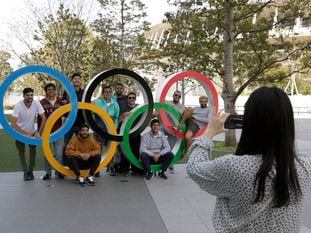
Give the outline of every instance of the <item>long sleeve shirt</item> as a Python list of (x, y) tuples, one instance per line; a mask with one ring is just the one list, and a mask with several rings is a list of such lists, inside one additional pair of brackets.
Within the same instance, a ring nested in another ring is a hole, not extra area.
[(100, 146), (98, 144), (92, 136), (87, 137), (89, 138), (84, 139), (79, 136), (74, 135), (70, 140), (66, 147), (65, 154), (68, 156), (74, 156), (79, 157), (81, 153), (86, 153), (90, 155), (91, 156), (95, 156), (100, 154), (101, 152)]
[(96, 105), (100, 107), (110, 115), (114, 122), (116, 127), (118, 126), (118, 120), (120, 112), (120, 108), (118, 103), (117, 102), (114, 98), (111, 98), (111, 101), (108, 105), (104, 99), (100, 98), (101, 99), (97, 99), (94, 101)]
[(207, 123), (208, 124), (212, 116), (212, 109), (209, 107), (202, 108), (200, 107), (194, 107), (192, 117), (196, 123), (199, 127), (200, 128), (204, 127)]
[(273, 187), (275, 172), (271, 171), (266, 179), (265, 192), (264, 200), (259, 203), (253, 204), (254, 196), (254, 184), (256, 175), (262, 163), (262, 155), (246, 155), (240, 156), (232, 155), (227, 155), (214, 160), (209, 159), (211, 148), (211, 140), (205, 136), (203, 136), (194, 141), (188, 152), (190, 156), (187, 166), (187, 171), (191, 179), (199, 185), (201, 189), (213, 195), (217, 196), (213, 218), (214, 227), (217, 233), (280, 233), (299, 233), (302, 219), (303, 202), (303, 198), (308, 189), (310, 183), (311, 165), (311, 159), (306, 157), (299, 157), (299, 161), (296, 160), (296, 167), (299, 181), (303, 196), (299, 196), (296, 202), (293, 197), (293, 190), (290, 190), (291, 199), (289, 205), (278, 208), (272, 208)]
[(150, 131), (148, 132), (142, 136), (141, 141), (140, 150), (140, 154), (142, 153), (146, 153), (150, 156), (152, 156), (156, 153), (160, 153), (160, 155), (163, 155), (171, 151), (171, 149), (167, 139), (165, 135), (160, 131), (159, 131), (157, 135), (155, 135), (151, 132), (153, 131)]

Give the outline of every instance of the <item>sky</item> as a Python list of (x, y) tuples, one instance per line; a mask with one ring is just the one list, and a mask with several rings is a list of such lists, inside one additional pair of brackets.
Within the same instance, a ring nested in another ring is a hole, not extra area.
[[(12, 33), (10, 31), (10, 24), (13, 25), (17, 22), (22, 22), (27, 21), (27, 11), (29, 15), (30, 14), (28, 9), (25, 3), (26, 0), (13, 0), (9, 1), (7, 0), (3, 0), (0, 4), (1, 4), (0, 9), (0, 49), (6, 49), (6, 41), (9, 41), (14, 44), (14, 48), (21, 52), (21, 53), (28, 50), (19, 42), (17, 38), (12, 37)], [(164, 17), (164, 13), (169, 10), (169, 6), (166, 0), (141, 0), (147, 7), (147, 13), (148, 15), (147, 20), (153, 25), (160, 23)], [(40, 4), (49, 2), (49, 0), (28, 0), (28, 2), (32, 2), (34, 6), (39, 6)], [(11, 59), (11, 63), (15, 68), (19, 62), (15, 59)], [(98, 12), (93, 11), (94, 18)], [(67, 1), (65, 0), (57, 0), (60, 1)], [(96, 0), (92, 0), (96, 3)]]

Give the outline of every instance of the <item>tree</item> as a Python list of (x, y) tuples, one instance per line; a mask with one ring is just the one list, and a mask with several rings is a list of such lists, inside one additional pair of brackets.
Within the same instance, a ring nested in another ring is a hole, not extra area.
[(33, 49), (30, 55), (35, 64), (41, 64), (48, 65), (67, 75), (71, 74), (75, 71), (80, 71), (82, 74), (86, 72), (85, 64), (87, 64), (89, 53), (88, 45), (92, 39), (92, 33), (85, 24), (83, 20), (79, 19), (74, 13), (71, 13), (69, 9), (65, 9), (64, 5), (60, 4), (55, 16), (52, 13), (45, 17), (42, 21), (38, 21), (38, 28), (35, 32), (34, 39), (39, 42), (42, 46), (37, 49)]
[[(12, 48), (13, 52), (18, 55), (24, 65), (46, 65), (58, 70), (69, 77), (74, 71), (79, 71), (86, 82), (93, 73), (94, 64), (90, 64), (97, 60), (94, 56), (94, 47), (98, 47), (95, 40), (95, 36), (88, 25), (88, 21), (92, 14), (93, 4), (94, 0), (78, 1), (50, 0), (45, 4), (38, 6), (31, 5), (31, 1), (27, 1), (31, 12), (26, 25), (18, 22), (11, 27), (12, 31), (20, 40), (24, 46), (30, 51), (23, 54), (19, 54)], [(42, 85), (51, 78), (41, 74), (36, 74), (39, 76), (39, 80), (43, 81)], [(23, 29), (27, 30), (26, 34)]]
[(104, 10), (105, 11), (99, 14), (99, 19), (95, 20), (92, 26), (96, 32), (100, 34), (101, 37), (108, 40), (110, 44), (116, 45), (117, 50), (115, 55), (119, 62), (118, 66), (121, 68), (129, 68), (135, 66), (135, 59), (140, 52), (141, 45), (144, 41), (143, 32), (147, 29), (149, 24), (145, 21), (146, 13), (146, 6), (139, 0), (98, 0)]
[[(310, 9), (310, 1), (306, 0), (281, 1), (241, 0), (223, 0), (219, 1), (209, 0), (173, 0), (168, 1), (175, 6), (177, 10), (166, 14), (166, 20), (171, 26), (170, 36), (162, 56), (169, 57), (178, 70), (178, 66), (207, 74), (216, 84), (221, 84), (225, 110), (231, 113), (235, 112), (235, 102), (239, 95), (253, 83), (267, 79), (267, 72), (282, 66), (288, 59), (298, 60), (304, 51), (310, 51), (310, 41), (299, 41), (287, 38), (280, 34), (272, 38), (269, 34), (274, 29), (286, 28), (292, 30), (295, 25), (295, 18), (304, 16), (304, 12), (300, 9)], [(301, 62), (294, 71), (288, 68), (287, 72), (280, 72), (278, 76), (270, 76), (271, 80), (282, 80), (292, 75), (303, 71), (308, 68), (308, 64)], [(225, 144), (232, 145), (236, 144), (235, 132), (231, 130), (226, 133)]]
[[(4, 78), (12, 72), (12, 68), (8, 60), (12, 57), (11, 56), (8, 52), (4, 51), (0, 51), (0, 84), (3, 82)], [(4, 97), (4, 105), (7, 105), (7, 102), (8, 96), (13, 90), (12, 86), (10, 86), (6, 93)]]
[(12, 72), (12, 68), (9, 62), (9, 60), (11, 57), (10, 53), (9, 53), (6, 51), (0, 51), (0, 84), (1, 84), (5, 77)]

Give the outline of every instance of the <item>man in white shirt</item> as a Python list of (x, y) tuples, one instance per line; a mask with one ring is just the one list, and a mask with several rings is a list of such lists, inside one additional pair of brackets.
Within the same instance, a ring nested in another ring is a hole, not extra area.
[[(40, 138), (46, 119), (44, 112), (44, 110), (39, 101), (33, 100), (33, 89), (28, 87), (23, 90), (23, 98), (25, 99), (17, 103), (14, 107), (11, 121), (11, 125), (16, 131), (29, 137), (35, 137)], [(25, 143), (16, 140), (15, 142), (19, 155), (24, 174), (24, 181), (29, 180), (34, 180), (33, 170), (35, 165), (36, 149), (36, 145), (29, 145), (29, 159), (28, 166), (25, 157)], [(37, 113), (41, 119), (41, 123), (38, 131), (35, 131), (35, 120)]]

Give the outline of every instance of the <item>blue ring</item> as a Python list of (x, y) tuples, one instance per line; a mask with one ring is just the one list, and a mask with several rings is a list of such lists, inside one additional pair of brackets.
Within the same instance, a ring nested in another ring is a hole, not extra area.
[(30, 73), (43, 73), (51, 75), (64, 85), (69, 94), (72, 106), (72, 111), (69, 116), (68, 119), (62, 127), (50, 136), (50, 141), (53, 142), (57, 140), (66, 134), (71, 128), (76, 118), (78, 109), (78, 101), (77, 96), (73, 87), (67, 77), (61, 73), (49, 67), (45, 66), (28, 66), (17, 70), (11, 73), (3, 82), (0, 86), (0, 123), (5, 131), (12, 137), (17, 140), (26, 144), (37, 145), (42, 145), (42, 139), (40, 138), (29, 137), (22, 134), (13, 129), (7, 121), (3, 109), (3, 102), (4, 96), (9, 86), (14, 80), (23, 75)]

